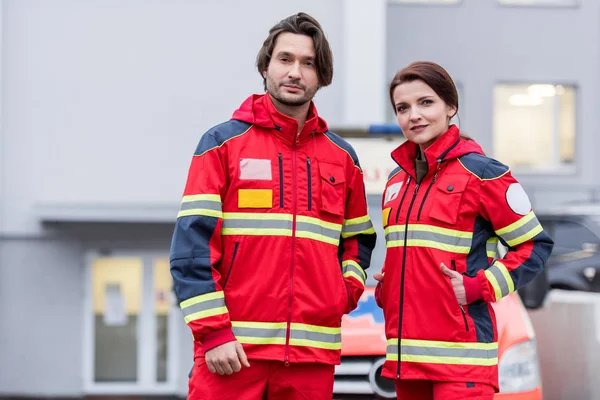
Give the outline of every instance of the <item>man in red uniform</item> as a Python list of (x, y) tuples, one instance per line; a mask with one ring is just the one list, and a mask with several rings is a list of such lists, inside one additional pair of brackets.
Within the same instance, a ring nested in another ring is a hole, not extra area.
[(318, 114), (312, 100), (318, 89), (331, 84), (333, 69), (330, 47), (319, 23), (308, 14), (300, 13), (283, 20), (272, 28), (257, 57), (257, 68), (264, 80), (266, 94), (251, 96), (235, 111), (231, 120), (216, 126), (203, 135), (192, 160), (171, 247), (171, 270), (181, 308), (194, 337), (195, 363), (191, 374), (189, 399), (245, 399), (332, 399), (334, 365), (340, 362), (342, 316), (355, 308), (364, 288), (366, 274), (376, 237), (368, 215), (363, 177), (356, 154), (349, 144), (329, 130), (325, 121)]

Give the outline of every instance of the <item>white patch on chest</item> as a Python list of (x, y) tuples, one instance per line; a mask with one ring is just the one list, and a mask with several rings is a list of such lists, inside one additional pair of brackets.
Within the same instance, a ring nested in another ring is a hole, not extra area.
[(400, 182), (389, 186), (386, 191), (385, 196), (384, 204), (386, 204), (391, 201), (396, 199), (398, 196), (403, 183), (404, 182)]
[(241, 158), (240, 161), (240, 180), (272, 180), (271, 159), (261, 159)]

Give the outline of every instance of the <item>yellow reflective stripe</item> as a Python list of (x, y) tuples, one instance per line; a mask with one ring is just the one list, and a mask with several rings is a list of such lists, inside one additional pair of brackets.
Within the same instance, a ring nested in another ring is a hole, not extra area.
[[(436, 364), (468, 365), (493, 366), (498, 364), (498, 358), (493, 358), (486, 359), (478, 358), (445, 357), (426, 356), (422, 356), (410, 355), (402, 354), (401, 361), (410, 362), (416, 362)], [(397, 353), (396, 355), (396, 361), (397, 359)]]
[(328, 334), (341, 334), (341, 327), (326, 327), (306, 324), (298, 323), (291, 323), (291, 330), (303, 330), (313, 332)]
[(292, 221), (293, 219), (293, 214), (275, 213), (250, 213), (228, 212), (223, 212), (223, 219), (232, 219), (263, 220), (283, 220)]
[(500, 271), (504, 277), (508, 286), (508, 290), (510, 294), (511, 293), (515, 290), (513, 279), (510, 275), (508, 270), (504, 264), (498, 261), (497, 260), (494, 264)]
[(223, 235), (237, 235), (260, 236), (292, 236), (292, 230), (284, 229), (267, 229), (245, 228), (222, 228), (221, 233)]
[(278, 329), (287, 328), (287, 323), (285, 322), (278, 323), (266, 322), (258, 322), (236, 321), (231, 321), (232, 326), (235, 327), (247, 328), (270, 329), (274, 330)]
[(367, 279), (367, 276), (363, 269), (356, 261), (352, 260), (346, 260), (342, 262), (342, 267), (344, 268), (350, 265), (354, 266), (356, 269), (360, 271), (363, 277), (363, 281)]
[(195, 216), (193, 215), (202, 216), (209, 216), (218, 218), (222, 218), (222, 213), (221, 211), (202, 209), (191, 209), (189, 210), (181, 211), (177, 214), (177, 218), (188, 216)]
[(531, 239), (543, 231), (543, 227), (539, 224), (526, 233), (514, 239), (506, 241), (511, 246), (516, 246), (527, 241)]
[(208, 201), (218, 202), (221, 203), (221, 196), (217, 194), (198, 194), (194, 195), (190, 195), (184, 196), (183, 195), (182, 202), (190, 202), (203, 200)]
[(199, 303), (217, 299), (224, 298), (224, 292), (222, 291), (215, 291), (217, 292), (213, 292), (206, 294), (194, 297), (191, 298), (181, 302), (180, 305), (181, 309), (194, 305)]
[(273, 338), (255, 337), (239, 336), (235, 336), (239, 343), (247, 344), (270, 345), (268, 344), (275, 345), (285, 345), (287, 339), (283, 338), (279, 338), (275, 337)]
[(496, 231), (496, 233), (500, 236), (504, 235), (517, 229), (524, 225), (536, 216), (535, 215), (531, 210), (530, 212), (520, 219), (513, 223), (503, 228)]
[(222, 216), (222, 207), (220, 195), (210, 194), (198, 194), (196, 195), (189, 195), (182, 198), (180, 209), (177, 215), (177, 218), (188, 216), (207, 216), (221, 218)]
[(353, 277), (357, 280), (364, 286), (365, 284), (364, 280), (357, 274), (353, 271), (348, 271), (343, 274), (343, 276), (344, 278), (349, 277)]
[(510, 246), (514, 247), (531, 239), (541, 232), (544, 231), (533, 211), (530, 211), (529, 213), (517, 221), (510, 225), (501, 229), (496, 232)]
[[(296, 230), (296, 237), (316, 240), (319, 241), (334, 245), (338, 245), (339, 244), (339, 240), (328, 237), (311, 232), (303, 231)], [(287, 236), (291, 236), (291, 232), (290, 230), (290, 235)]]
[[(412, 224), (408, 224), (408, 231), (415, 231), (436, 233), (447, 236), (466, 239), (471, 239), (474, 233), (467, 231), (462, 231), (445, 228), (430, 225)], [(393, 226), (389, 226), (384, 230), (386, 234), (393, 232), (405, 232), (405, 225), (395, 225)]]
[(486, 251), (487, 257), (492, 258), (496, 258), (497, 254), (497, 250), (498, 242), (499, 241), (498, 237), (492, 237), (486, 241)]
[[(498, 348), (498, 343), (496, 342), (491, 343), (469, 342), (459, 342), (437, 341), (422, 340), (412, 339), (401, 339), (401, 346), (414, 346), (436, 348), (464, 349), (489, 350), (493, 350)], [(397, 344), (397, 338), (395, 343), (387, 343), (390, 344)]]
[(426, 247), (433, 248), (444, 251), (463, 254), (468, 254), (471, 248), (467, 246), (459, 246), (447, 244), (429, 240), (407, 240), (407, 246), (420, 247)]
[[(223, 218), (224, 222), (221, 231), (222, 235), (274, 236), (280, 236), (291, 237), (293, 233), (292, 224), (293, 218), (293, 214), (257, 213), (223, 213)], [(342, 225), (328, 222), (313, 217), (301, 216), (297, 216), (296, 221), (296, 237), (310, 239), (338, 246)]]
[(492, 286), (494, 290), (495, 296), (495, 300), (499, 300), (502, 296), (502, 292), (499, 284), (492, 272), (486, 269), (485, 274), (485, 275)]
[(322, 226), (322, 227), (330, 229), (339, 231), (343, 228), (341, 224), (332, 223), (315, 218), (305, 216), (297, 215), (296, 217), (296, 221), (299, 222), (304, 222), (316, 225)]
[(334, 343), (329, 343), (316, 341), (305, 339), (298, 339), (290, 338), (289, 345), (308, 347), (321, 348), (319, 349), (340, 350), (342, 346), (342, 342)]
[(375, 231), (369, 216), (367, 215), (365, 216), (351, 219), (347, 219), (343, 221), (342, 236), (344, 238), (346, 238), (362, 234), (373, 234)]
[(370, 222), (370, 218), (367, 214), (366, 216), (355, 218), (349, 219), (345, 219), (344, 221), (344, 225), (355, 225), (367, 222)]
[(398, 339), (396, 338), (392, 338), (387, 340), (386, 345), (397, 345), (398, 343)]
[(217, 315), (219, 315), (226, 314), (228, 311), (226, 307), (219, 307), (221, 308), (217, 308), (203, 311), (191, 314), (185, 317), (185, 322), (188, 323), (192, 321)]

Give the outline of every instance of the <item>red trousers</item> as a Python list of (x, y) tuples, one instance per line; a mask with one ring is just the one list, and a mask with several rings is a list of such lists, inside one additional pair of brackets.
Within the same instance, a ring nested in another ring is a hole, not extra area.
[(291, 364), (286, 367), (283, 362), (275, 361), (249, 360), (251, 367), (247, 368), (243, 367), (240, 371), (231, 375), (220, 375), (209, 371), (204, 358), (197, 358), (189, 382), (189, 391), (188, 400), (321, 400), (332, 400), (334, 377), (334, 366), (314, 363)]
[(489, 385), (477, 383), (453, 382), (447, 382), (423, 380), (396, 380), (396, 391), (398, 400), (493, 400), (495, 391), (493, 387)]

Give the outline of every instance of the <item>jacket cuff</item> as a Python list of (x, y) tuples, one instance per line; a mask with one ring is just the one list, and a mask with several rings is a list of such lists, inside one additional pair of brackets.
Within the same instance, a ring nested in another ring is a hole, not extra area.
[(231, 342), (236, 340), (236, 339), (230, 327), (216, 331), (212, 332), (204, 336), (201, 340), (203, 351), (206, 352), (214, 348), (226, 343)]
[(465, 290), (467, 304), (470, 304), (474, 302), (483, 298), (483, 294), (481, 285), (477, 276), (475, 277), (471, 277), (463, 275), (463, 283)]

